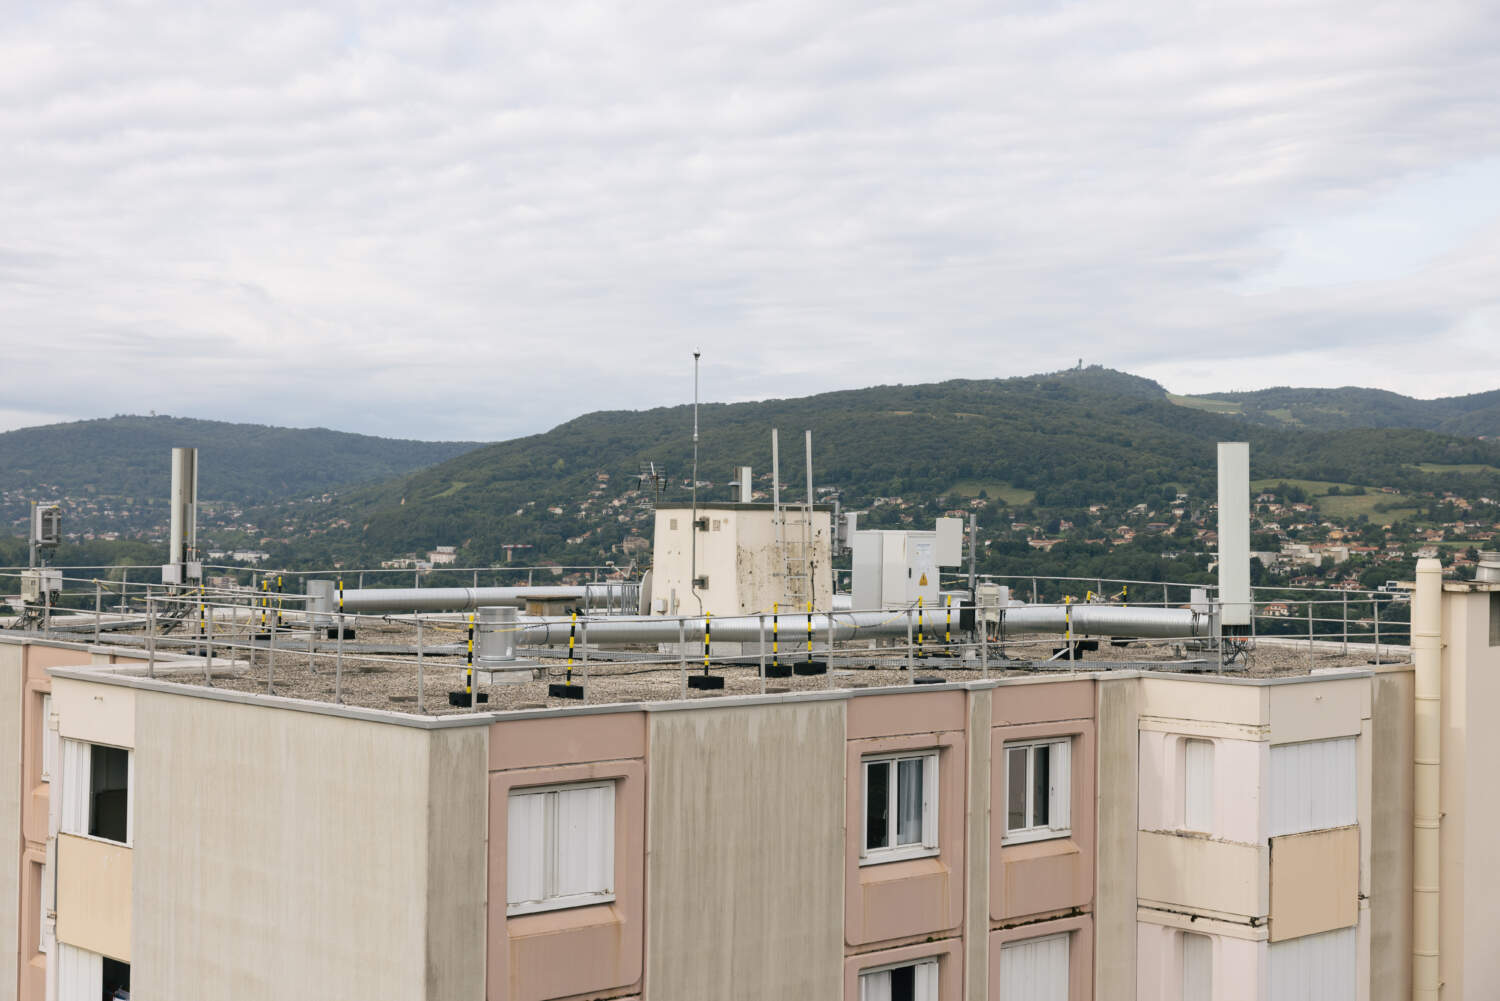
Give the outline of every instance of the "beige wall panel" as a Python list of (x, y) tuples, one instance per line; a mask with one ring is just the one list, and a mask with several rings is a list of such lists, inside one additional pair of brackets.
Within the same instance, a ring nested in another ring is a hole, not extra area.
[(1140, 831), (1138, 835), (1138, 891), (1141, 902), (1247, 917), (1263, 917), (1268, 911), (1263, 875), (1267, 870), (1266, 849), (1261, 846), (1213, 840), (1199, 836)]
[(1267, 686), (1223, 683), (1172, 678), (1148, 678), (1141, 678), (1140, 714), (1148, 716), (1259, 726), (1269, 721)]
[(845, 702), (839, 701), (650, 713), (647, 903), (646, 992), (651, 1001), (760, 1001), (773, 998), (823, 999), (841, 996), (843, 961)]
[(487, 826), (488, 822), (487, 750), (490, 727), (469, 727), (428, 731), (428, 800), (427, 861), (426, 998), (478, 1001), (485, 995)]
[[(429, 845), (427, 825), (442, 831), (448, 821), (429, 817), (429, 731), (402, 726), (183, 696), (139, 692), (135, 769), (133, 987), (140, 996), (162, 1001), (239, 1001), (243, 998), (314, 999), (459, 997), (446, 986), (473, 978), (454, 970), (429, 994), (426, 932), (427, 868), (433, 851), (468, 852), (463, 845)], [(471, 962), (484, 963), (482, 940), (475, 939)]]
[(60, 941), (125, 962), (131, 961), (132, 849), (122, 845), (60, 833), (57, 840), (57, 936)]
[(136, 691), (126, 687), (102, 684), (93, 684), (56, 677), (52, 687), (54, 713), (58, 715), (60, 736), (64, 738), (129, 748), (135, 747)]
[(8, 996), (18, 984), (20, 869), (22, 851), (21, 824), (22, 763), (21, 759), (22, 707), (27, 646), (17, 643), (0, 643), (0, 859), (6, 860), (0, 867), (0, 997)]
[(1138, 739), (1137, 722), (1139, 711), (1140, 679), (1104, 677), (1097, 680), (1097, 775), (1096, 788), (1097, 858), (1095, 868), (1095, 983), (1109, 985), (1113, 996), (1122, 1001), (1134, 1001), (1136, 980), (1137, 838)]
[(1370, 682), (1368, 678), (1357, 677), (1346, 679), (1269, 686), (1268, 690), (1271, 704), (1271, 743), (1279, 744), (1357, 735), (1361, 732), (1362, 720), (1369, 714)]
[[(962, 996), (968, 1001), (988, 1001), (988, 899), (990, 852), (970, 849), (964, 856), (968, 870), (965, 925), (964, 976), (965, 989)], [(971, 846), (988, 846), (990, 838), (990, 742), (984, 738), (991, 726), (992, 694), (989, 690), (971, 692), (969, 722), (969, 752), (967, 844)]]
[(1347, 827), (1270, 838), (1270, 885), (1271, 907), (1269, 933), (1272, 942), (1353, 926), (1357, 921), (1359, 900), (1359, 827)]

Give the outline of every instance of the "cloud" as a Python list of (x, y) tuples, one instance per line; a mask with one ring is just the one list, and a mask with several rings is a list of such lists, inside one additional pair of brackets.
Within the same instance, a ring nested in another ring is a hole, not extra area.
[(1496, 201), (1500, 153), (1500, 16), (1488, 4), (1323, 2), (942, 4), (825, 2), (448, 4), (326, 3), (311, 11), (270, 1), (199, 7), (143, 2), (29, 5), (0, 25), (0, 345), (7, 362), (5, 423), (145, 410), (421, 437), (494, 438), (540, 430), (589, 409), (679, 402), (691, 393), (690, 351), (703, 349), (705, 399), (778, 396), (877, 383), (1024, 373), (1090, 360), (1153, 375), (1180, 392), (1285, 384), (1372, 384), (1429, 397), (1500, 386)]

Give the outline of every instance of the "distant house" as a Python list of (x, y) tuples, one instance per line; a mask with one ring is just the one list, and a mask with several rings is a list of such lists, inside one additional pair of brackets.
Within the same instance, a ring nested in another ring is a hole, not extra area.
[(456, 547), (449, 545), (441, 545), (436, 547), (428, 553), (428, 561), (432, 566), (451, 565), (456, 562)]

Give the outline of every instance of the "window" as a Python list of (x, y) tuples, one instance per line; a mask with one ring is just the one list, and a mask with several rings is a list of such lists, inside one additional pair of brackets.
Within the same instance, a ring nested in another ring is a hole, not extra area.
[(1183, 743), (1183, 779), (1184, 829), (1197, 832), (1212, 833), (1214, 817), (1214, 746), (1212, 741), (1201, 739), (1185, 739)]
[(90, 836), (126, 844), (131, 840), (130, 780), (133, 763), (130, 750), (110, 746), (64, 739), (62, 743), (62, 831), (69, 834)]
[(1005, 794), (1006, 814), (1003, 845), (1067, 836), (1070, 832), (1070, 738), (1009, 743), (1005, 745), (1006, 790)]
[(103, 997), (107, 999), (128, 999), (130, 987), (130, 965), (104, 956), (101, 965)]
[(931, 959), (863, 972), (860, 976), (860, 1001), (938, 1001), (938, 960)]
[(1001, 950), (1000, 996), (1008, 1001), (1069, 1001), (1069, 933), (1005, 943)]
[(508, 805), (507, 854), (507, 915), (514, 915), (614, 901), (614, 782), (607, 781), (511, 792)]
[(885, 862), (938, 854), (937, 829), (938, 753), (928, 752), (874, 756), (863, 759), (865, 828), (861, 864)]
[(1206, 935), (1183, 932), (1182, 937), (1182, 1001), (1212, 1001), (1212, 939)]
[(1272, 746), (1270, 754), (1270, 833), (1273, 837), (1302, 832), (1349, 826), (1357, 823), (1357, 782), (1356, 737), (1346, 737)]

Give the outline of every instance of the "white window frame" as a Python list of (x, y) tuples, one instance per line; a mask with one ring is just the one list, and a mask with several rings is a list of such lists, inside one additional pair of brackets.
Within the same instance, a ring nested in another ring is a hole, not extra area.
[[(1012, 845), (1071, 836), (1072, 735), (1005, 742), (1003, 746), (1001, 767), (1004, 778), (1001, 803), (1003, 825), (1002, 845)], [(1047, 825), (1009, 828), (1010, 754), (1014, 751), (1026, 750), (1026, 798), (1025, 815), (1028, 820), (1035, 816), (1034, 789), (1034, 748), (1049, 747), (1049, 804)]]
[(907, 961), (879, 966), (861, 970), (859, 974), (859, 992), (861, 1001), (866, 1001), (867, 993), (873, 995), (873, 991), (866, 987), (866, 978), (908, 967), (915, 969), (915, 1001), (939, 1001), (939, 958), (933, 957), (912, 961)]
[[(604, 841), (602, 852), (609, 869), (608, 887), (605, 891), (560, 895), (556, 893), (558, 836), (556, 829), (556, 802), (555, 794), (546, 807), (548, 811), (542, 846), (544, 896), (539, 900), (507, 901), (506, 910), (507, 917), (607, 903), (615, 901), (616, 861), (615, 853), (616, 779), (555, 784), (544, 786), (514, 788), (510, 791), (507, 804), (518, 797), (544, 795), (598, 788), (609, 790), (609, 820), (600, 834)], [(512, 849), (508, 842), (507, 853)]]
[[(60, 768), (62, 775), (59, 792), (61, 796), (60, 832), (66, 834), (108, 844), (133, 846), (134, 796), (136, 785), (134, 773), (134, 754), (132, 749), (100, 743), (63, 738), (60, 742)], [(124, 842), (89, 834), (92, 819), (91, 764), (92, 750), (95, 746), (106, 747), (125, 752), (127, 760), (126, 836)]]
[[(939, 855), (940, 851), (938, 836), (938, 803), (939, 753), (935, 748), (868, 755), (861, 758), (860, 866), (878, 864)], [(921, 760), (923, 780), (922, 839), (919, 844), (895, 845), (899, 823), (899, 761)], [(873, 764), (889, 764), (892, 780), (888, 782), (887, 837), (891, 844), (883, 846), (868, 845), (869, 766)]]

